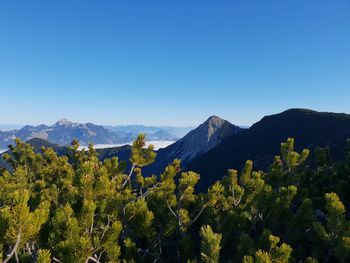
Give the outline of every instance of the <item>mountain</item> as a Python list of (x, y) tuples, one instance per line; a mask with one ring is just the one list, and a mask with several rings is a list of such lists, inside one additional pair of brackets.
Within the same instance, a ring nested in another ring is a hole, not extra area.
[[(121, 161), (125, 161), (127, 165), (127, 169), (130, 165), (128, 161), (131, 153), (131, 145), (125, 145), (123, 146), (109, 148), (95, 149), (100, 159), (103, 160), (107, 158), (117, 157)], [(33, 138), (25, 142), (30, 144), (36, 153), (41, 153), (42, 147), (48, 148), (52, 148), (56, 152), (58, 156), (69, 155), (70, 153), (68, 146), (61, 146), (59, 145), (40, 138)], [(0, 154), (0, 168), (8, 168), (7, 164), (2, 158), (2, 154)], [(10, 153), (9, 149), (6, 153)]]
[(173, 135), (177, 138), (181, 138), (183, 137), (189, 132), (195, 128), (196, 127), (180, 127), (164, 126), (160, 126), (159, 128)]
[[(39, 138), (33, 138), (25, 142), (29, 143), (32, 146), (34, 151), (37, 153), (41, 152), (41, 148), (43, 147), (47, 148), (51, 148), (60, 156), (69, 154), (69, 150), (68, 148), (64, 146), (60, 146), (56, 144), (51, 143), (43, 139)], [(3, 153), (1, 153), (0, 156), (0, 168), (3, 168), (10, 169), (10, 167), (7, 162), (3, 159), (2, 155)], [(10, 150), (7, 150), (5, 153), (11, 154)]]
[[(77, 138), (82, 145), (86, 145), (91, 142), (95, 144), (125, 144), (134, 141), (140, 133), (146, 134), (146, 141), (176, 141), (183, 136), (183, 132), (188, 131), (189, 128), (181, 127), (164, 127), (164, 128), (153, 126), (136, 125), (114, 126), (101, 126), (90, 123), (82, 124), (69, 121), (66, 119), (62, 119), (51, 126), (43, 125), (36, 126), (26, 125), (19, 129), (7, 130), (9, 129), (0, 130), (0, 152), (7, 148), (8, 144), (13, 144), (15, 138), (19, 138), (24, 141), (34, 138), (39, 138), (61, 145), (65, 145), (70, 144), (73, 139)], [(11, 126), (0, 126), (6, 128)]]
[(280, 154), (280, 143), (285, 141), (289, 137), (295, 138), (296, 147), (297, 151), (307, 148), (313, 151), (316, 146), (325, 147), (329, 147), (333, 158), (337, 160), (344, 152), (347, 138), (350, 138), (350, 115), (333, 113), (320, 112), (304, 109), (291, 109), (281, 113), (265, 117), (248, 129), (233, 135), (222, 143), (213, 148), (195, 160), (188, 164), (187, 169), (201, 173), (201, 179), (198, 186), (199, 190), (204, 189), (227, 173), (227, 169), (241, 169), (247, 159), (253, 160), (255, 169), (265, 169), (272, 163), (274, 156)]
[[(107, 148), (95, 149), (100, 159), (103, 160), (107, 158), (117, 157), (122, 161), (128, 161), (129, 158), (131, 153), (131, 146), (129, 145), (125, 145), (123, 146), (115, 147), (111, 148)], [(52, 143), (49, 142), (43, 139), (38, 138), (34, 138), (32, 139), (27, 141), (33, 148), (35, 152), (41, 152), (41, 148), (44, 146), (46, 148), (51, 148), (60, 156), (69, 154), (70, 149), (66, 146), (62, 146)]]
[(151, 134), (156, 132), (161, 128), (154, 126), (136, 125), (122, 125), (110, 126), (105, 125), (104, 127), (115, 132), (133, 133), (139, 134), (140, 133)]
[(0, 131), (0, 150), (7, 149), (7, 146), (13, 143), (14, 139), (16, 138), (15, 133), (16, 135), (17, 130), (11, 130), (9, 131)]
[(96, 149), (100, 159), (103, 160), (107, 158), (118, 157), (119, 160), (121, 161), (125, 161), (129, 166), (129, 160), (131, 152), (131, 145), (124, 145), (122, 146), (110, 148)]
[(25, 142), (29, 143), (32, 147), (33, 147), (34, 151), (38, 153), (41, 152), (42, 147), (48, 148), (52, 148), (59, 156), (63, 155), (67, 155), (69, 152), (69, 150), (67, 146), (61, 146), (57, 144), (53, 143), (50, 142), (40, 138), (33, 138)]
[(147, 135), (146, 136), (147, 139), (151, 141), (175, 141), (179, 139), (180, 138), (178, 138), (166, 131), (161, 129), (160, 129), (154, 133)]
[(162, 172), (167, 165), (175, 159), (181, 159), (183, 167), (190, 161), (196, 158), (222, 142), (227, 138), (243, 130), (239, 127), (234, 125), (227, 121), (215, 116), (211, 116), (203, 123), (176, 142), (165, 148), (158, 150), (156, 159), (154, 163), (144, 168), (144, 173), (149, 174), (153, 173), (158, 174)]
[(180, 137), (177, 129), (187, 129), (185, 128), (180, 128), (172, 127), (174, 132), (174, 133), (169, 131), (168, 127), (163, 128), (154, 126), (136, 125), (119, 125), (117, 126), (103, 126), (106, 128), (116, 133), (125, 138), (125, 140), (131, 141), (135, 140), (140, 133), (145, 134), (148, 141), (175, 141), (184, 136), (180, 133)]
[(0, 131), (0, 148), (4, 149), (8, 145), (13, 143), (15, 138), (19, 138), (24, 141), (27, 141), (33, 138), (40, 138), (59, 145), (69, 145), (74, 138), (78, 139), (81, 145), (87, 145), (91, 142), (95, 144), (116, 144), (129, 142), (123, 137), (101, 126), (90, 123), (83, 124), (71, 122), (66, 119), (61, 119), (50, 127), (46, 125), (32, 126), (28, 125), (18, 130), (4, 131)]

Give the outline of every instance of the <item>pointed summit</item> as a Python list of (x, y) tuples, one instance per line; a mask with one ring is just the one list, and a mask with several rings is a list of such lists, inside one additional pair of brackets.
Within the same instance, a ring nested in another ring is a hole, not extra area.
[(205, 153), (220, 143), (227, 138), (241, 131), (242, 129), (217, 116), (211, 116), (204, 122), (195, 129), (191, 131), (181, 139), (167, 147), (159, 150), (157, 156), (155, 164), (146, 169), (152, 170), (152, 172), (157, 173), (162, 172), (165, 166), (175, 159), (181, 159), (183, 168), (187, 163), (192, 160)]
[(70, 127), (74, 125), (75, 124), (77, 123), (74, 123), (65, 118), (63, 118), (61, 119), (54, 124), (53, 127), (63, 126), (68, 127)]
[[(239, 127), (234, 125), (227, 121), (215, 115), (213, 115), (183, 138), (184, 139), (194, 137), (197, 145), (201, 145), (206, 151), (214, 146), (220, 141), (226, 137), (233, 134), (237, 133), (240, 129)], [(190, 140), (193, 141), (193, 139)]]
[(216, 115), (213, 115), (209, 117), (204, 123), (215, 123), (220, 122), (224, 122), (227, 121), (223, 119)]

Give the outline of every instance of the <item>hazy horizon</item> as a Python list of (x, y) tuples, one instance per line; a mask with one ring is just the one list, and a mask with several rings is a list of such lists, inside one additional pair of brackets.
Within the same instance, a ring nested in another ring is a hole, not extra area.
[[(74, 123), (78, 123), (83, 124), (92, 123), (96, 125), (103, 126), (117, 127), (132, 126), (139, 126), (137, 125), (148, 127), (156, 127), (163, 128), (161, 127), (167, 128), (165, 127), (184, 128), (192, 128), (196, 126), (190, 125), (191, 126), (186, 126), (166, 125), (146, 125), (142, 123), (119, 124), (113, 124), (95, 123), (90, 121), (86, 122), (83, 122), (71, 120), (68, 119), (68, 121), (72, 121)], [(5, 129), (9, 130), (21, 128), (27, 125), (33, 126), (44, 125), (51, 126), (53, 125), (61, 119), (67, 119), (65, 118), (61, 118), (51, 123), (44, 122), (32, 123), (24, 123), (26, 124), (20, 123), (0, 123), (0, 130), (5, 130)], [(245, 126), (247, 125), (243, 125), (241, 126)]]
[[(57, 122), (65, 119), (71, 122), (75, 123), (84, 124), (91, 123), (97, 125), (104, 126), (108, 127), (108, 126), (112, 127), (140, 126), (150, 127), (169, 128), (194, 128), (202, 123), (212, 116), (217, 116), (222, 118), (220, 115), (212, 114), (201, 120), (197, 120), (194, 124), (181, 126), (179, 125), (171, 125), (171, 123), (164, 125), (137, 123), (116, 123), (112, 124), (100, 123), (90, 122), (92, 121), (83, 122), (65, 118), (60, 118), (50, 123), (46, 122), (30, 123), (0, 123), (0, 131), (4, 131), (8, 130), (19, 129), (27, 125), (36, 126), (43, 125), (52, 126)], [(243, 128), (247, 128), (251, 126), (255, 123), (261, 120), (263, 117), (280, 113), (290, 109), (299, 109), (297, 108), (289, 108), (278, 112), (274, 112), (270, 114), (260, 116), (258, 119), (248, 124), (244, 124), (238, 123), (234, 121), (223, 118), (228, 121), (235, 125), (239, 126)], [(350, 112), (339, 112), (323, 110), (317, 110), (310, 108), (298, 108), (301, 109), (306, 109), (321, 112), (330, 112), (344, 114), (350, 114)]]

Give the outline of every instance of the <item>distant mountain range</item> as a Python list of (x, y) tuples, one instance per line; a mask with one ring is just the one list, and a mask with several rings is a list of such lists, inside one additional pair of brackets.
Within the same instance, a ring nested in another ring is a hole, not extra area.
[(147, 139), (151, 141), (158, 140), (171, 140), (175, 141), (181, 138), (194, 128), (192, 127), (182, 127), (160, 126), (156, 126), (134, 125), (125, 125), (109, 126), (105, 125), (104, 127), (115, 132), (119, 134), (129, 134), (130, 138), (135, 139), (139, 133), (143, 133), (147, 135)]
[(43, 139), (55, 144), (62, 145), (69, 145), (74, 138), (78, 139), (81, 145), (87, 145), (90, 143), (107, 145), (108, 144), (123, 144), (133, 142), (139, 133), (145, 133), (148, 141), (175, 141), (180, 138), (164, 129), (156, 127), (150, 127), (141, 125), (123, 126), (115, 126), (117, 127), (96, 125), (91, 123), (82, 124), (69, 121), (66, 119), (61, 119), (52, 126), (48, 126), (43, 124), (38, 126), (33, 126), (27, 125), (19, 129), (0, 131), (0, 149), (6, 149), (9, 144), (13, 144), (15, 138), (19, 138), (24, 141), (27, 141), (34, 138), (38, 138)]
[[(226, 174), (229, 168), (241, 170), (246, 160), (253, 160), (255, 169), (266, 169), (273, 162), (274, 156), (280, 154), (280, 143), (285, 141), (289, 137), (295, 137), (296, 150), (300, 151), (304, 148), (309, 148), (312, 152), (317, 146), (329, 148), (333, 158), (336, 160), (343, 155), (347, 140), (350, 136), (350, 115), (345, 114), (318, 112), (305, 109), (291, 109), (281, 113), (265, 117), (246, 130), (216, 116), (212, 116), (196, 128), (174, 143), (167, 147), (158, 150), (155, 162), (149, 166), (143, 167), (143, 173), (147, 175), (154, 174), (159, 175), (169, 163), (176, 159), (181, 159), (183, 169), (196, 171), (202, 175), (198, 185), (197, 190), (201, 191)], [(14, 136), (23, 136), (26, 140), (23, 134), (42, 135), (43, 139), (33, 139), (29, 141), (38, 152), (41, 146), (52, 147), (60, 154), (67, 154), (67, 147), (58, 146), (67, 139), (68, 143), (72, 139), (70, 129), (75, 130), (77, 134), (87, 142), (93, 138), (98, 141), (118, 142), (125, 138), (115, 135), (124, 131), (111, 131), (104, 127), (91, 124), (76, 124), (63, 120), (50, 127), (44, 126), (33, 127), (29, 126), (15, 132)], [(124, 146), (97, 150), (101, 159), (117, 156), (122, 160), (127, 160), (130, 154), (131, 146)], [(138, 131), (149, 132), (153, 134), (162, 133), (153, 128), (140, 126), (129, 130), (131, 134), (137, 134)], [(50, 143), (45, 140), (58, 141), (57, 145)], [(54, 134), (62, 134), (60, 136)]]
[[(243, 130), (243, 129), (228, 122), (216, 116), (213, 116), (209, 118), (195, 129), (191, 131), (181, 139), (169, 146), (163, 149), (159, 149), (157, 152), (157, 157), (154, 164), (144, 168), (144, 173), (147, 174), (160, 173), (164, 170), (165, 166), (175, 159), (181, 159), (183, 167), (190, 161), (206, 152), (220, 143), (227, 138)], [(96, 149), (101, 159), (110, 158), (108, 157), (116, 156), (122, 160), (128, 160), (131, 147), (128, 145), (124, 146), (101, 149)], [(59, 145), (63, 143), (52, 142), (52, 135), (47, 142), (46, 135), (45, 138), (31, 138), (27, 141), (34, 147), (35, 151), (40, 152), (41, 146), (51, 147), (59, 154), (66, 154), (68, 149)], [(154, 127), (140, 126), (132, 126), (124, 130), (132, 131), (130, 133), (137, 135), (137, 132), (150, 133), (154, 132), (152, 138), (164, 138), (164, 131)], [(51, 127), (79, 127), (80, 125), (71, 123), (66, 120), (62, 120)], [(117, 133), (125, 135), (123, 128), (114, 131)], [(19, 131), (18, 134), (26, 134), (26, 131)], [(49, 128), (46, 125), (46, 129), (41, 128), (45, 130)]]
[(81, 145), (86, 145), (92, 142), (96, 144), (112, 144), (123, 143), (125, 142), (125, 138), (101, 126), (90, 123), (83, 124), (71, 122), (66, 119), (62, 119), (51, 126), (44, 125), (34, 126), (27, 125), (18, 130), (4, 131), (0, 131), (0, 147), (5, 149), (7, 145), (12, 144), (15, 138), (19, 138), (24, 141), (34, 138), (40, 138), (59, 145), (67, 145), (71, 143), (73, 139), (77, 138)]

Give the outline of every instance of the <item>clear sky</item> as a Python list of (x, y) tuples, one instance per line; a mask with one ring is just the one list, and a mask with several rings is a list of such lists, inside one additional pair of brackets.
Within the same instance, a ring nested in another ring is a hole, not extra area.
[(280, 0), (208, 1), (202, 0), (92, 1), (85, 0), (79, 1), (27, 1), (5, 0), (0, 2), (0, 123), (50, 124), (63, 117), (75, 121), (102, 124), (125, 124), (138, 123), (160, 125), (192, 126), (198, 124), (211, 115), (218, 115), (236, 124), (250, 124), (260, 119), (263, 115), (276, 113), (292, 107), (310, 108), (323, 111), (350, 112), (350, 0)]

